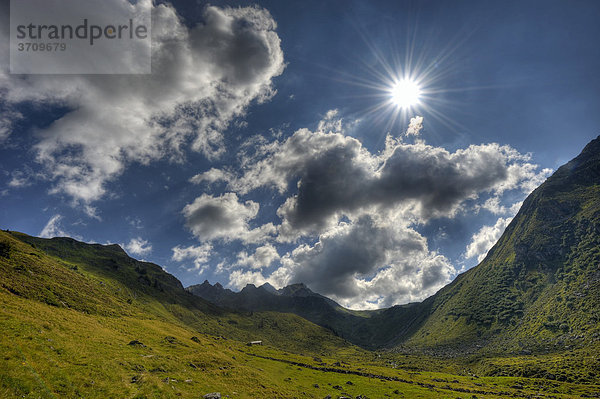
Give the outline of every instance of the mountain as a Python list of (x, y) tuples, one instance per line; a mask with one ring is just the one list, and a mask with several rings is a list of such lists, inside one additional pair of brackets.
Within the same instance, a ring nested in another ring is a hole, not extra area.
[(271, 310), (275, 307), (282, 309), (298, 307), (304, 309), (304, 304), (308, 306), (315, 305), (320, 308), (327, 306), (336, 309), (341, 309), (342, 307), (334, 301), (324, 296), (313, 292), (304, 283), (299, 283), (290, 285), (278, 290), (268, 283), (266, 283), (258, 287), (253, 284), (248, 284), (238, 293), (232, 291), (223, 287), (220, 283), (215, 283), (214, 287), (206, 279), (202, 284), (189, 286), (185, 289), (191, 293), (221, 306), (238, 309), (253, 310), (262, 310), (266, 309)]
[(421, 303), (414, 303), (393, 307), (388, 309), (359, 311), (347, 309), (330, 299), (314, 292), (302, 283), (293, 284), (278, 290), (266, 283), (259, 287), (249, 284), (237, 293), (223, 287), (218, 282), (214, 286), (205, 280), (202, 284), (186, 287), (187, 291), (221, 307), (232, 309), (251, 311), (272, 311), (286, 313), (293, 313), (332, 331), (337, 335), (355, 344), (368, 349), (375, 349), (387, 346), (401, 334), (407, 335), (413, 332), (418, 324), (428, 315)]
[[(222, 309), (186, 291), (179, 280), (155, 264), (130, 258), (119, 245), (86, 244), (70, 238), (43, 239), (16, 232), (0, 231), (0, 292), (9, 293), (19, 298), (37, 301), (55, 307), (75, 310), (98, 316), (137, 316), (167, 320), (200, 332), (233, 338), (243, 341), (260, 338), (267, 339), (274, 345), (284, 346), (289, 350), (294, 350), (293, 342), (289, 340), (290, 334), (295, 334), (297, 340), (309, 340), (303, 334), (310, 336), (319, 335), (323, 341), (336, 346), (346, 344), (332, 334), (295, 315), (274, 316), (268, 313), (247, 315)], [(256, 331), (257, 324), (276, 327), (266, 327)], [(318, 345), (317, 341), (310, 340), (307, 345)]]
[(202, 284), (186, 287), (187, 291), (221, 307), (238, 310), (255, 311), (273, 311), (285, 313), (294, 313), (306, 319), (331, 330), (336, 334), (355, 341), (352, 332), (352, 326), (358, 320), (364, 319), (370, 312), (359, 312), (346, 309), (330, 299), (312, 291), (305, 285), (301, 283), (290, 285), (278, 290), (266, 283), (259, 287), (249, 283), (238, 293), (224, 288), (218, 282), (213, 286), (206, 280)]
[(236, 294), (232, 291), (224, 288), (220, 283), (216, 283), (214, 286), (209, 283), (207, 279), (203, 283), (186, 288), (187, 291), (200, 297), (212, 303), (217, 304), (221, 303), (226, 302)]
[[(478, 266), (458, 276), (453, 282), (425, 301), (369, 312), (351, 311), (297, 283), (279, 290), (267, 285), (245, 287), (239, 294), (207, 282), (185, 291), (180, 282), (158, 265), (130, 258), (118, 245), (87, 244), (68, 238), (42, 239), (11, 231), (0, 232), (0, 398), (110, 397), (175, 397), (196, 398), (219, 390), (229, 397), (422, 397), (427, 398), (484, 397), (533, 397), (550, 391), (553, 397), (598, 397), (600, 359), (600, 137), (588, 144), (579, 156), (561, 168), (529, 196), (496, 245)], [(222, 302), (230, 301), (227, 310), (190, 293), (195, 290)], [(345, 340), (370, 348), (388, 348), (373, 353), (355, 347)], [(264, 346), (246, 345), (250, 341), (262, 341)], [(328, 327), (323, 329), (307, 319)]]
[(394, 343), (420, 347), (464, 347), (467, 342), (475, 346), (485, 346), (498, 351), (510, 350), (539, 351), (557, 350), (567, 347), (599, 346), (600, 336), (600, 136), (588, 144), (579, 156), (560, 168), (527, 198), (519, 211), (498, 241), (479, 265), (460, 275), (450, 284), (422, 303), (420, 311), (428, 313), (427, 317), (418, 321), (418, 328), (409, 334), (398, 334)]
[(351, 311), (299, 283), (276, 291), (270, 286), (247, 286), (238, 294), (217, 285), (211, 286), (206, 280), (202, 285), (189, 287), (188, 291), (218, 305), (233, 309), (264, 310), (294, 313), (329, 329), (349, 341), (366, 348), (398, 347), (403, 350), (426, 349), (457, 351), (476, 351), (484, 348), (500, 352), (505, 351), (557, 350), (571, 346), (597, 345), (600, 335), (600, 175), (600, 137), (588, 144), (579, 156), (560, 168), (525, 200), (520, 210), (497, 243), (479, 265), (460, 275), (450, 284), (425, 301), (376, 311)]
[[(572, 363), (565, 379), (569, 384), (554, 381), (498, 376), (497, 362), (510, 365), (498, 368), (504, 375), (523, 376), (531, 362), (544, 362), (543, 371), (557, 376), (555, 359), (486, 358), (485, 363), (466, 359), (441, 360), (428, 356), (363, 351), (297, 315), (271, 312), (233, 312), (219, 308), (185, 291), (177, 280), (156, 265), (131, 259), (119, 246), (81, 243), (67, 238), (41, 239), (14, 232), (0, 231), (0, 394), (1, 398), (209, 398), (243, 398), (418, 397), (431, 399), (465, 397), (534, 397), (543, 387), (551, 387), (558, 397), (594, 397), (595, 364)], [(295, 285), (275, 295), (292, 298), (320, 298), (301, 285)], [(259, 290), (272, 294), (272, 287), (250, 287), (247, 292)], [(392, 308), (370, 316), (388, 318), (387, 312), (397, 312)], [(263, 345), (248, 345), (248, 341), (262, 341)], [(477, 379), (465, 373), (478, 373)]]

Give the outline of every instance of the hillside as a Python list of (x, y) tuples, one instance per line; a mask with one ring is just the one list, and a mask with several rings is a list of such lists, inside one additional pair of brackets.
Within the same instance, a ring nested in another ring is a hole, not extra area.
[[(5, 290), (21, 298), (32, 299), (52, 306), (71, 309), (94, 315), (148, 317), (184, 324), (201, 332), (241, 340), (268, 339), (270, 343), (293, 351), (299, 347), (304, 348), (312, 346), (316, 349), (324, 349), (329, 345), (336, 348), (347, 346), (345, 342), (326, 331), (294, 315), (273, 316), (268, 313), (248, 314), (224, 310), (186, 292), (179, 281), (157, 265), (132, 259), (117, 245), (86, 244), (69, 238), (42, 239), (15, 232), (0, 231), (0, 286)], [(315, 335), (320, 337), (319, 341), (311, 340)]]
[[(352, 346), (329, 332), (294, 315), (269, 312), (240, 313), (220, 309), (184, 291), (177, 280), (156, 265), (131, 259), (116, 245), (87, 244), (64, 238), (41, 239), (14, 232), (0, 232), (0, 398), (172, 398), (198, 398), (212, 392), (221, 392), (223, 397), (239, 398), (408, 397), (434, 398), (513, 397), (542, 396), (549, 389), (557, 399), (596, 395), (600, 387), (590, 384), (589, 365), (582, 365), (570, 373), (571, 384), (523, 377), (523, 370), (528, 367), (524, 359), (486, 359), (489, 363), (474, 363), (470, 359), (449, 361), (423, 356), (367, 352)], [(247, 341), (261, 339), (264, 346), (246, 346)], [(498, 377), (498, 367), (512, 377)]]
[[(347, 349), (353, 351), (348, 343), (329, 332), (295, 315), (283, 315), (266, 312), (249, 314), (226, 311), (186, 292), (177, 279), (156, 265), (131, 259), (118, 245), (85, 244), (69, 238), (40, 239), (16, 232), (0, 231), (0, 351), (3, 355), (0, 376), (0, 397), (21, 397), (21, 393), (31, 393), (32, 397), (52, 397), (46, 391), (68, 397), (80, 396), (75, 392), (98, 392), (98, 397), (131, 397), (130, 392), (143, 392), (147, 387), (132, 385), (130, 380), (137, 375), (158, 383), (174, 370), (199, 361), (203, 369), (224, 367), (231, 363), (235, 347), (243, 347), (247, 341), (262, 340), (267, 346), (284, 349), (288, 353), (310, 352), (328, 355)], [(197, 359), (192, 361), (194, 347), (205, 349)], [(139, 366), (142, 355), (148, 355), (143, 367)], [(158, 351), (160, 347), (167, 351), (161, 356)], [(158, 372), (148, 372), (153, 366)]]
[(571, 347), (597, 346), (600, 339), (600, 209), (600, 138), (587, 145), (579, 156), (561, 168), (525, 200), (521, 209), (500, 239), (481, 264), (457, 277), (453, 282), (425, 301), (376, 311), (351, 311), (299, 284), (277, 290), (269, 286), (256, 287), (250, 284), (238, 293), (207, 283), (186, 288), (191, 292), (215, 304), (233, 309), (266, 310), (297, 314), (332, 331), (353, 343), (368, 349), (398, 347), (411, 351), (417, 348), (434, 349), (436, 353), (475, 352), (483, 348), (499, 352), (559, 351)]
[[(527, 198), (521, 209), (484, 261), (425, 301), (371, 312), (353, 312), (299, 284), (279, 289), (249, 286), (237, 294), (207, 282), (199, 287), (215, 302), (218, 297), (228, 308), (219, 307), (185, 290), (176, 278), (157, 265), (132, 259), (117, 245), (85, 244), (69, 238), (41, 239), (16, 232), (0, 231), (0, 398), (112, 397), (127, 398), (173, 397), (197, 398), (219, 390), (229, 397), (283, 398), (372, 397), (470, 398), (543, 397), (567, 398), (600, 396), (600, 216), (600, 138), (591, 142), (577, 158), (565, 165)], [(352, 345), (349, 341), (370, 349), (388, 348), (384, 351), (370, 352)], [(248, 341), (262, 340), (262, 346), (247, 346)], [(329, 328), (319, 327), (309, 319)]]
[(479, 265), (457, 277), (453, 282), (424, 303), (431, 308), (429, 316), (414, 334), (397, 336), (395, 342), (417, 347), (463, 346), (467, 343), (486, 345), (495, 350), (549, 351), (567, 349), (574, 346), (597, 348), (600, 344), (600, 212), (600, 137), (588, 144), (579, 156), (560, 168), (525, 200), (522, 207), (497, 243)]
[(291, 285), (277, 290), (266, 283), (259, 287), (249, 284), (239, 292), (234, 292), (223, 287), (218, 283), (211, 285), (207, 280), (201, 284), (190, 286), (186, 290), (218, 306), (230, 309), (238, 309), (250, 311), (271, 311), (296, 314), (327, 329), (331, 330), (334, 334), (362, 347), (369, 349), (375, 349), (380, 348), (395, 338), (400, 333), (408, 333), (427, 313), (421, 311), (422, 305), (417, 303), (393, 307), (388, 309), (365, 311), (358, 311), (347, 309), (328, 298), (313, 292), (305, 285), (301, 283)]

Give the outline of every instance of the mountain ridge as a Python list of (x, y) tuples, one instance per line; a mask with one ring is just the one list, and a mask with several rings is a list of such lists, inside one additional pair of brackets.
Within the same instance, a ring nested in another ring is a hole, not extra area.
[[(596, 284), (596, 265), (600, 265), (600, 208), (598, 202), (600, 191), (600, 136), (588, 144), (578, 156), (558, 170), (526, 198), (521, 208), (498, 241), (479, 265), (462, 274), (432, 297), (432, 312), (427, 321), (414, 336), (407, 338), (406, 343), (426, 346), (444, 344), (467, 339), (493, 341), (497, 348), (515, 348), (530, 341), (547, 340), (548, 345), (533, 345), (546, 347), (569, 341), (571, 345), (581, 345), (599, 332), (585, 312), (579, 311), (583, 308), (600, 309), (600, 303), (596, 296), (577, 296), (583, 276), (591, 276), (590, 280)], [(587, 259), (585, 263), (577, 260), (583, 257)], [(573, 311), (570, 317), (567, 307)], [(586, 339), (574, 338), (583, 335)], [(439, 335), (440, 328), (445, 336)], [(550, 315), (553, 308), (555, 315)]]
[[(528, 197), (501, 237), (479, 265), (457, 276), (452, 282), (424, 301), (372, 311), (357, 311), (346, 309), (330, 299), (314, 292), (301, 282), (278, 290), (266, 283), (259, 287), (249, 284), (238, 293), (207, 281), (202, 284), (185, 288), (177, 278), (167, 273), (158, 265), (133, 259), (118, 245), (85, 244), (70, 238), (42, 239), (15, 232), (11, 235), (69, 266), (87, 264), (97, 276), (121, 281), (144, 292), (148, 292), (165, 303), (185, 303), (209, 314), (223, 313), (222, 307), (235, 311), (259, 311), (292, 313), (332, 331), (336, 335), (365, 348), (451, 348), (458, 349), (488, 347), (498, 351), (538, 350), (572, 345), (581, 346), (599, 339), (600, 296), (600, 136), (590, 142), (577, 157), (561, 167)], [(46, 286), (43, 292), (52, 292), (52, 288)], [(0, 248), (3, 254), (11, 249)]]
[[(496, 244), (490, 249), (482, 262), (458, 276), (435, 294), (421, 302), (372, 311), (350, 311), (329, 299), (311, 292), (312, 304), (296, 302), (281, 294), (287, 287), (274, 294), (256, 287), (245, 289), (239, 293), (227, 292), (226, 299), (214, 300), (221, 306), (251, 310), (275, 310), (295, 313), (331, 330), (354, 343), (367, 348), (385, 347), (458, 348), (464, 351), (466, 342), (474, 350), (489, 345), (496, 350), (518, 351), (525, 347), (558, 347), (562, 345), (584, 345), (600, 333), (593, 325), (594, 320), (600, 320), (600, 301), (595, 295), (581, 296), (579, 272), (586, 276), (593, 285), (600, 281), (600, 273), (576, 260), (583, 257), (600, 268), (600, 208), (600, 136), (586, 145), (579, 155), (559, 169), (525, 199), (521, 208)], [(595, 310), (591, 318), (584, 315), (569, 316), (567, 310), (578, 307)], [(561, 314), (554, 317), (548, 313), (550, 308), (561, 309)], [(202, 297), (200, 290), (191, 285), (187, 290)], [(548, 345), (538, 345), (535, 340), (545, 339)]]
[[(132, 259), (117, 245), (85, 244), (69, 238), (42, 239), (15, 232), (0, 231), (0, 363), (0, 397), (194, 397), (219, 390), (230, 397), (321, 397), (348, 393), (353, 397), (402, 397), (454, 398), (458, 396), (533, 397), (543, 393), (564, 398), (598, 397), (600, 358), (600, 140), (596, 139), (575, 159), (562, 167), (524, 201), (523, 206), (483, 261), (422, 302), (373, 311), (350, 311), (299, 283), (279, 290), (267, 285), (249, 285), (239, 293), (206, 282), (200, 285), (219, 294), (240, 296), (260, 307), (279, 306), (273, 311), (227, 310), (188, 292), (177, 279), (157, 265)], [(327, 328), (308, 322), (312, 318)], [(264, 345), (247, 345), (260, 340)]]

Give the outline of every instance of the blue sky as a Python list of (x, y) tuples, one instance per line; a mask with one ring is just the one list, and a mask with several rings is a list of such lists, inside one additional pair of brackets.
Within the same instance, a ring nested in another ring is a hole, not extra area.
[[(600, 36), (600, 3), (593, 1), (315, 1), (211, 2), (175, 2), (153, 4), (153, 73), (149, 76), (105, 75), (9, 75), (7, 31), (2, 32), (0, 91), (0, 227), (34, 235), (74, 237), (88, 242), (121, 243), (131, 256), (158, 263), (188, 286), (207, 280), (238, 289), (249, 283), (261, 284), (267, 281), (277, 287), (298, 281), (353, 308), (375, 308), (423, 299), (481, 260), (517, 211), (521, 201), (555, 169), (575, 156), (600, 130), (600, 51), (595, 40)], [(421, 85), (418, 103), (404, 109), (393, 102), (391, 91), (396, 82), (405, 78)], [(8, 7), (2, 6), (3, 27), (7, 27)]]

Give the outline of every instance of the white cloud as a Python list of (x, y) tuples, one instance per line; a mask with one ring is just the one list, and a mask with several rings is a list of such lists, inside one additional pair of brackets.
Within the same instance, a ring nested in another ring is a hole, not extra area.
[(236, 264), (239, 266), (250, 266), (251, 268), (258, 269), (265, 268), (269, 267), (272, 263), (280, 258), (276, 248), (270, 244), (266, 244), (259, 247), (255, 250), (254, 254), (250, 255), (249, 256), (247, 252), (243, 251), (238, 254), (238, 259)]
[(512, 216), (507, 218), (499, 218), (494, 225), (483, 226), (478, 232), (474, 234), (471, 241), (466, 248), (465, 257), (468, 259), (476, 257), (478, 262), (480, 262), (484, 260), (488, 252), (501, 236), (506, 228), (512, 220)]
[(14, 170), (11, 175), (11, 179), (8, 183), (8, 186), (14, 188), (19, 188), (28, 186), (32, 184), (30, 179), (32, 178), (27, 174), (30, 172), (25, 172), (18, 170)]
[(323, 133), (342, 132), (342, 120), (339, 116), (339, 111), (336, 109), (327, 112), (325, 116), (318, 124), (317, 131)]
[(275, 227), (271, 224), (264, 225), (251, 230), (248, 223), (257, 216), (259, 209), (259, 204), (253, 201), (240, 202), (236, 193), (225, 193), (217, 197), (206, 194), (196, 198), (193, 203), (186, 205), (183, 210), (186, 221), (186, 225), (195, 236), (201, 241), (219, 239), (229, 241), (238, 239), (248, 243), (259, 242), (275, 232)]
[(22, 114), (18, 112), (8, 109), (0, 113), (0, 145), (11, 135), (13, 127), (15, 122), (23, 118)]
[(203, 182), (210, 184), (220, 181), (228, 182), (233, 179), (233, 173), (220, 169), (215, 168), (211, 168), (211, 169), (203, 173), (195, 175), (189, 181), (194, 184), (199, 184)]
[[(385, 149), (379, 154), (372, 154), (357, 140), (339, 133), (312, 132), (306, 129), (300, 129), (287, 139), (259, 145), (253, 154), (244, 153), (242, 159), (243, 175), (227, 178), (229, 190), (245, 194), (262, 186), (270, 187), (282, 194), (292, 192), (276, 212), (282, 221), (279, 231), (279, 240), (292, 240), (302, 235), (317, 234), (334, 225), (342, 216), (353, 217), (374, 206), (383, 211), (400, 205), (410, 208), (414, 219), (425, 222), (431, 218), (452, 217), (461, 209), (467, 200), (476, 200), (484, 192), (498, 197), (508, 191), (518, 189), (525, 192), (545, 178), (549, 172), (545, 169), (536, 173), (537, 166), (528, 162), (531, 156), (521, 154), (511, 147), (492, 144), (473, 145), (452, 153), (443, 148), (428, 145), (421, 141), (412, 144), (388, 138)], [(295, 187), (290, 182), (298, 181)]]
[[(540, 185), (552, 174), (553, 170), (548, 168), (545, 168), (538, 172), (537, 170), (538, 166), (530, 163), (517, 163), (508, 166), (507, 171), (507, 178), (497, 187), (496, 192), (500, 194), (507, 190), (520, 189), (525, 194), (529, 194)], [(517, 154), (514, 159), (522, 159), (526, 161), (530, 160), (530, 154), (524, 155)]]
[(39, 234), (39, 236), (43, 238), (66, 237), (73, 237), (72, 235), (64, 231), (61, 225), (62, 216), (58, 214), (52, 216)]
[(406, 136), (418, 136), (423, 128), (423, 119), (425, 119), (421, 116), (418, 116), (411, 118), (408, 127), (406, 131)]
[[(6, 69), (0, 72), (0, 85), (7, 107), (24, 102), (68, 107), (69, 112), (39, 132), (34, 150), (54, 185), (52, 192), (69, 196), (77, 203), (88, 204), (106, 195), (106, 183), (120, 175), (130, 162), (146, 164), (161, 158), (181, 159), (186, 143), (191, 142), (191, 148), (209, 158), (219, 157), (225, 151), (222, 133), (233, 119), (243, 115), (251, 101), (265, 102), (273, 95), (272, 78), (282, 73), (284, 66), (279, 37), (275, 32), (276, 24), (268, 11), (257, 7), (231, 8), (206, 7), (203, 22), (188, 28), (168, 3), (153, 7), (152, 47), (152, 75), (9, 75)], [(19, 117), (13, 113), (4, 112), (0, 118), (0, 133), (4, 139), (12, 123)]]
[(146, 255), (152, 252), (152, 245), (148, 241), (141, 238), (141, 237), (137, 237), (131, 239), (128, 244), (124, 245), (124, 249), (130, 254), (135, 255), (139, 255), (141, 256)]
[(509, 206), (502, 204), (501, 197), (499, 195), (492, 197), (488, 198), (483, 204), (478, 204), (474, 207), (477, 212), (481, 209), (485, 209), (495, 215), (503, 215), (514, 216), (518, 211), (522, 205), (522, 201), (518, 201)]
[(128, 217), (130, 216), (126, 217), (126, 221), (128, 222), (130, 226), (138, 230), (143, 229), (143, 223), (140, 218), (136, 217)]
[(188, 260), (193, 260), (193, 266), (186, 269), (189, 271), (198, 271), (199, 274), (202, 274), (208, 266), (208, 262), (210, 258), (212, 250), (212, 246), (208, 243), (206, 243), (201, 245), (184, 247), (177, 246), (172, 249), (172, 261), (182, 262)]
[(228, 286), (236, 290), (239, 290), (243, 288), (248, 284), (253, 284), (259, 286), (263, 284), (268, 281), (264, 277), (260, 271), (250, 271), (234, 270), (230, 275)]

